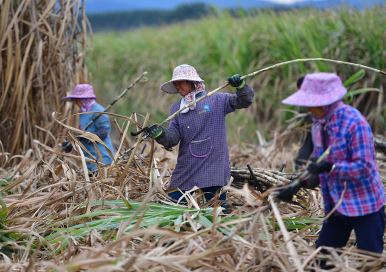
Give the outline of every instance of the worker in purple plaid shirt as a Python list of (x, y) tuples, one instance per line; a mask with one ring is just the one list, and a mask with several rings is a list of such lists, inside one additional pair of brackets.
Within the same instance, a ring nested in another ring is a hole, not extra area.
[[(306, 107), (312, 113), (313, 122), (311, 134), (313, 146), (312, 161), (307, 168), (308, 172), (312, 175), (310, 179), (303, 182), (300, 186), (308, 188), (320, 183), (326, 215), (332, 213), (324, 222), (317, 242), (317, 246), (341, 247), (345, 246), (352, 231), (356, 233), (357, 247), (360, 249), (378, 253), (383, 253), (384, 213), (384, 188), (376, 163), (372, 131), (366, 120), (359, 111), (348, 105), (344, 104), (341, 100), (347, 92), (338, 76), (330, 73), (315, 73), (306, 75), (299, 90), (287, 98), (283, 100), (284, 104)], [(287, 199), (292, 197), (301, 187), (293, 188), (289, 187), (280, 192), (278, 198)], [(330, 152), (324, 160), (317, 164), (316, 160), (330, 146)]]
[(250, 106), (253, 100), (254, 92), (237, 74), (228, 79), (229, 84), (236, 88), (236, 93), (216, 93), (196, 103), (194, 101), (200, 97), (206, 95), (205, 85), (194, 67), (185, 63), (174, 68), (172, 79), (161, 86), (161, 90), (168, 93), (178, 93), (183, 97), (171, 107), (170, 115), (192, 102), (193, 104), (178, 114), (170, 123), (168, 128), (164, 128), (158, 125), (153, 125), (145, 129), (146, 133), (160, 144), (168, 148), (179, 145), (177, 164), (172, 174), (170, 188), (176, 190), (168, 195), (175, 200), (179, 200), (184, 192), (189, 190), (196, 186), (202, 190), (207, 201), (213, 198), (216, 194), (220, 194), (219, 198), (222, 202), (223, 207), (227, 208), (225, 192), (220, 193), (222, 187), (228, 183), (230, 176), (230, 166), (226, 132), (226, 115), (238, 109)]

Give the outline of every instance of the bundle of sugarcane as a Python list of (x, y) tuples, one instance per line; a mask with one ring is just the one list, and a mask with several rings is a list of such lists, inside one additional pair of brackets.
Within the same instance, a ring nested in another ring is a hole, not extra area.
[(2, 125), (0, 126), (1, 144), (2, 149), (13, 154), (19, 154), (31, 147), (34, 138), (51, 145), (56, 141), (56, 137), (60, 133), (59, 128), (52, 120), (51, 115), (54, 110), (63, 112), (65, 104), (61, 101), (61, 97), (77, 83), (87, 79), (84, 61), (84, 53), (86, 37), (86, 27), (84, 10), (79, 9), (79, 0), (60, 1), (52, 0), (35, 1), (11, 0), (0, 1), (0, 87), (2, 91), (0, 97), (0, 114), (2, 118)]
[(260, 168), (251, 168), (248, 164), (247, 168), (243, 168), (231, 167), (231, 175), (234, 179), (232, 185), (237, 188), (241, 188), (246, 182), (251, 185), (261, 192), (265, 191), (272, 186), (276, 186), (290, 183), (292, 181), (297, 177), (297, 173), (286, 173), (278, 171)]

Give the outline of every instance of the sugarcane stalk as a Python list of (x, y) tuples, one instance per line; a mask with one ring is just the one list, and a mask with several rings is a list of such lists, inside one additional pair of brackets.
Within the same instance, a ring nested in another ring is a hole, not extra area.
[[(278, 63), (264, 68), (248, 74), (241, 77), (242, 80), (248, 78), (253, 77), (261, 73), (283, 66), (295, 63), (302, 62), (306, 62), (319, 61), (340, 64), (348, 65), (367, 70), (379, 73), (384, 76), (386, 76), (386, 72), (381, 70), (360, 64), (343, 61), (324, 58), (305, 58), (301, 59), (297, 59)], [(229, 83), (224, 83), (224, 84), (193, 101), (187, 104), (168, 117), (157, 125), (161, 125), (173, 119), (181, 112), (186, 109), (190, 107), (194, 104), (199, 102), (206, 98), (211, 96), (215, 93), (221, 90), (229, 85)]]
[(278, 209), (274, 201), (274, 199), (272, 195), (268, 196), (268, 200), (271, 206), (272, 210), (284, 239), (285, 244), (288, 250), (289, 254), (292, 258), (293, 262), (297, 269), (297, 271), (304, 271), (302, 266), (300, 262), (299, 256), (293, 243), (286, 227)]
[(105, 113), (118, 101), (126, 94), (128, 90), (132, 88), (146, 75), (147, 75), (147, 72), (145, 71), (132, 82), (127, 88), (122, 91), (120, 95), (115, 98), (105, 109), (103, 112), (101, 112), (92, 119), (85, 128), (84, 130), (86, 130), (101, 116)]

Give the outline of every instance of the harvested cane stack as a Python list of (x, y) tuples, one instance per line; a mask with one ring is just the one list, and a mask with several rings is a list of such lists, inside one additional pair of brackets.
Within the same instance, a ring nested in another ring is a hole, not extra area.
[(55, 127), (51, 117), (52, 111), (63, 111), (64, 103), (60, 100), (75, 83), (86, 79), (83, 52), (85, 48), (86, 32), (85, 15), (80, 13), (78, 0), (59, 1), (53, 0), (31, 1), (15, 0), (17, 1), (5, 0), (0, 2), (0, 90), (0, 114), (2, 118), (0, 129), (0, 146), (2, 150), (14, 154), (18, 154), (30, 147), (34, 139), (47, 144), (55, 143), (55, 134), (59, 129)]

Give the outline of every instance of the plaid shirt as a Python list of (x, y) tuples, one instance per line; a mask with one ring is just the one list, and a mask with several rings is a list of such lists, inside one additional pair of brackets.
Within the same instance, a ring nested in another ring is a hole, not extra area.
[[(342, 103), (342, 106), (336, 108), (327, 121), (324, 128), (328, 138), (327, 142), (331, 149), (330, 153), (326, 159), (335, 165), (331, 173), (319, 175), (326, 214), (338, 203), (341, 197), (346, 183), (347, 188), (341, 204), (337, 209), (338, 212), (347, 216), (361, 216), (379, 211), (384, 206), (384, 188), (377, 166), (371, 128), (361, 113), (351, 106)], [(314, 146), (313, 157), (318, 157), (324, 152), (322, 147)]]

